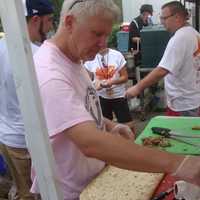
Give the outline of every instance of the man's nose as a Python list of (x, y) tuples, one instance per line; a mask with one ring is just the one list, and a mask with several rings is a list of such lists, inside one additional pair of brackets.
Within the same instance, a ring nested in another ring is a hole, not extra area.
[(106, 36), (102, 36), (99, 41), (99, 47), (104, 48), (108, 47), (107, 46), (108, 37)]

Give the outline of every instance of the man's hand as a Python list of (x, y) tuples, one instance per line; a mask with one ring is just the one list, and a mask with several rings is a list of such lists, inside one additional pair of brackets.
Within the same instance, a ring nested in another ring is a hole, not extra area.
[(140, 91), (137, 85), (134, 86), (129, 88), (128, 88), (125, 94), (126, 97), (129, 98), (133, 98), (139, 95), (140, 93)]
[(108, 88), (112, 87), (112, 84), (113, 86), (112, 80), (103, 80), (102, 82), (101, 80), (100, 86), (103, 88)]
[(94, 81), (93, 82), (94, 86), (96, 90), (101, 90), (102, 89), (101, 85), (101, 81), (97, 80), (96, 80)]
[(135, 133), (129, 126), (122, 124), (117, 124), (111, 131), (111, 133), (116, 133), (127, 139), (134, 140), (135, 138)]
[(198, 155), (198, 157), (192, 156), (186, 156), (180, 164), (176, 170), (177, 171), (173, 174), (172, 175), (180, 179), (182, 179), (186, 181), (200, 186), (200, 159)]

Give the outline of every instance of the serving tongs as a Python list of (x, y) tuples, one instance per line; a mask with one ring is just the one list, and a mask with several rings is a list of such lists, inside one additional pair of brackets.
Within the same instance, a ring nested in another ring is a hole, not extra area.
[(189, 141), (186, 139), (192, 139), (199, 138), (200, 140), (200, 135), (192, 135), (190, 134), (186, 135), (172, 130), (168, 128), (156, 127), (152, 127), (151, 129), (154, 134), (157, 134), (162, 136), (166, 138), (170, 138), (178, 141), (181, 142), (197, 147), (199, 147), (200, 149), (200, 145), (197, 144)]

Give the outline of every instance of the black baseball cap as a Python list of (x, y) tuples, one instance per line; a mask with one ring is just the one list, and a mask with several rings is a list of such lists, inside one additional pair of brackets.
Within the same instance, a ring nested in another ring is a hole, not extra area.
[(23, 0), (24, 5), (26, 9), (25, 10), (25, 16), (27, 16), (31, 17), (35, 15), (39, 15), (40, 16), (44, 15), (51, 14), (54, 12), (53, 4), (48, 0)]
[(150, 4), (143, 4), (140, 9), (140, 13), (147, 12), (151, 13), (152, 15), (153, 11), (153, 6)]

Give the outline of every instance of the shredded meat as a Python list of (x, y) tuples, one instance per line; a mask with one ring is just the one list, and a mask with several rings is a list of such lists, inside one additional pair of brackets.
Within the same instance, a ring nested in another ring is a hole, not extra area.
[(150, 136), (150, 137), (143, 138), (142, 141), (144, 146), (153, 146), (166, 147), (170, 147), (171, 145), (168, 139), (164, 137), (160, 136), (158, 137), (154, 137)]

